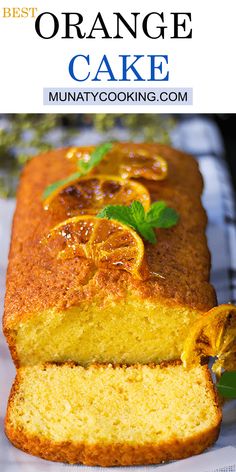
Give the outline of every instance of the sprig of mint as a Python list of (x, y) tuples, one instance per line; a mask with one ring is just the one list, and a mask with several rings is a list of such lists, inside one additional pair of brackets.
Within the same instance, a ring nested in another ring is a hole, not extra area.
[(92, 169), (100, 163), (103, 158), (112, 147), (112, 143), (104, 143), (104, 144), (97, 146), (91, 154), (89, 159), (86, 163), (82, 160), (78, 162), (78, 166), (79, 170), (64, 179), (62, 179), (51, 184), (45, 189), (42, 196), (43, 200), (49, 197), (51, 193), (55, 191), (58, 188), (66, 184), (68, 184), (77, 179), (88, 174)]
[(230, 372), (224, 372), (219, 381), (217, 385), (217, 388), (219, 392), (223, 397), (233, 399), (231, 398), (236, 398), (236, 371), (232, 371)]
[(44, 200), (49, 197), (51, 193), (52, 193), (58, 188), (65, 185), (70, 183), (78, 178), (82, 177), (82, 173), (78, 171), (68, 176), (68, 177), (55, 182), (46, 187), (46, 188), (43, 193), (42, 198)]
[(117, 220), (131, 227), (139, 233), (143, 238), (151, 243), (155, 244), (157, 240), (154, 228), (169, 228), (177, 224), (179, 217), (176, 211), (168, 206), (164, 201), (159, 201), (152, 204), (146, 213), (141, 202), (135, 200), (130, 206), (118, 205), (107, 205), (97, 216), (97, 217)]
[(79, 160), (78, 166), (83, 176), (90, 172), (93, 168), (99, 164), (104, 157), (111, 149), (113, 145), (112, 143), (104, 143), (104, 144), (97, 146), (93, 152), (91, 154), (89, 161), (85, 162), (81, 160), (80, 162)]

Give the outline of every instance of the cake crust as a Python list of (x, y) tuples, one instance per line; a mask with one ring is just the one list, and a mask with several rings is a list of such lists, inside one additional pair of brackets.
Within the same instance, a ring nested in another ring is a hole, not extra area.
[[(101, 444), (103, 443), (89, 444), (68, 441), (64, 442), (51, 441), (45, 438), (30, 434), (22, 428), (16, 430), (12, 425), (10, 419), (10, 411), (21, 382), (20, 371), (18, 371), (10, 394), (5, 422), (5, 431), (7, 436), (14, 446), (26, 452), (44, 459), (57, 462), (67, 462), (72, 464), (81, 463), (86, 465), (99, 466), (122, 466), (148, 464), (156, 464), (169, 461), (182, 459), (199, 454), (212, 445), (217, 439), (219, 435), (222, 418), (222, 414), (219, 404), (218, 394), (212, 382), (211, 376), (208, 367), (204, 366), (204, 375), (207, 382), (212, 390), (213, 401), (217, 409), (217, 417), (215, 423), (209, 429), (197, 434), (184, 438), (174, 438), (159, 444), (151, 443), (132, 445), (121, 443)], [(168, 362), (162, 362), (158, 367), (164, 369), (170, 365), (175, 366), (182, 364), (180, 360)], [(101, 365), (93, 365), (93, 368), (101, 368)], [(73, 367), (74, 363), (67, 363)], [(155, 368), (154, 364), (148, 367)], [(51, 364), (46, 365), (49, 369)], [(125, 369), (126, 365), (121, 367)]]
[[(216, 304), (215, 292), (209, 281), (210, 258), (205, 235), (206, 216), (201, 204), (202, 179), (196, 161), (190, 156), (163, 145), (151, 144), (141, 144), (143, 148), (162, 155), (168, 163), (169, 173), (165, 180), (157, 182), (142, 181), (150, 190), (152, 201), (163, 199), (180, 213), (180, 223), (175, 227), (158, 231), (158, 245), (146, 244), (146, 252), (150, 270), (158, 273), (162, 277), (154, 277), (147, 281), (135, 280), (128, 272), (113, 270), (98, 270), (90, 279), (90, 264), (88, 260), (76, 258), (69, 260), (59, 261), (51, 257), (46, 247), (39, 243), (51, 227), (58, 223), (58, 216), (44, 210), (42, 204), (42, 193), (47, 185), (71, 174), (74, 170), (74, 166), (65, 156), (67, 149), (56, 150), (33, 158), (26, 166), (23, 172), (18, 192), (17, 205), (14, 218), (7, 276), (7, 286), (5, 302), (4, 325), (5, 334), (9, 335), (8, 328), (14, 328), (15, 323), (36, 312), (41, 312), (53, 307), (57, 310), (64, 309), (94, 300), (102, 306), (112, 300), (124, 299), (128, 292), (141, 299), (162, 300), (167, 304), (188, 306), (204, 313)], [(122, 148), (127, 147), (137, 151), (141, 145), (123, 143), (114, 145), (113, 157)]]
[(6, 434), (14, 446), (29, 454), (48, 460), (56, 462), (67, 462), (71, 464), (81, 463), (85, 465), (96, 466), (123, 466), (149, 464), (156, 464), (173, 460), (178, 460), (193, 456), (201, 453), (215, 442), (219, 435), (220, 425), (217, 425), (205, 432), (183, 440), (174, 439), (161, 445), (150, 444), (138, 445), (113, 444), (99, 445), (88, 445), (80, 443), (75, 443), (65, 442), (58, 444), (52, 442), (32, 435), (28, 435), (22, 431), (14, 431), (6, 422)]

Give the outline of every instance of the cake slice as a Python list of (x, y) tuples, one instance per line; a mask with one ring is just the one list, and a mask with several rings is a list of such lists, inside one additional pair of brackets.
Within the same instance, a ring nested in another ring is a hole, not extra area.
[[(192, 157), (163, 145), (120, 143), (114, 145), (108, 156), (115, 169), (117, 158), (123, 152), (140, 159), (146, 155), (161, 155), (168, 165), (168, 174), (163, 181), (139, 180), (149, 190), (152, 202), (163, 200), (180, 214), (179, 223), (172, 228), (157, 230), (157, 244), (145, 243), (145, 255), (150, 273), (149, 280), (138, 280), (126, 271), (112, 268), (94, 270), (88, 259), (79, 257), (61, 260), (53, 257), (44, 245), (40, 243), (54, 225), (61, 223), (58, 211), (47, 211), (43, 208), (42, 195), (48, 185), (75, 172), (74, 164), (66, 157), (68, 149), (57, 150), (38, 156), (30, 161), (24, 169), (18, 193), (16, 213), (14, 219), (7, 277), (4, 322), (4, 331), (16, 366), (24, 366), (47, 362), (64, 362), (70, 360), (84, 366), (94, 363), (147, 363), (180, 358), (186, 336), (193, 323), (216, 304), (215, 292), (209, 281), (210, 260), (205, 233), (206, 216), (201, 203), (202, 179), (196, 162)], [(80, 152), (87, 152), (85, 147)]]
[(13, 444), (24, 451), (48, 460), (106, 466), (159, 463), (165, 461), (184, 458), (200, 453), (217, 439), (221, 420), (221, 414), (216, 393), (207, 366), (199, 366), (185, 371), (180, 361), (170, 363), (163, 363), (159, 365), (140, 365), (132, 366), (92, 365), (86, 368), (70, 363), (60, 365), (50, 364), (19, 368), (9, 401), (6, 420), (6, 434)]

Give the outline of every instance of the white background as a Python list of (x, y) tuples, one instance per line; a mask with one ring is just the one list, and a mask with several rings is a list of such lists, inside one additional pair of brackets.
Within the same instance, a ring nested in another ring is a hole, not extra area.
[[(1, 56), (0, 85), (0, 112), (61, 112), (66, 113), (85, 112), (140, 112), (161, 113), (172, 112), (176, 113), (203, 112), (227, 113), (236, 111), (236, 94), (235, 90), (236, 78), (235, 56), (236, 34), (235, 20), (236, 12), (236, 0), (175, 0), (143, 1), (135, 0), (111, 2), (107, 0), (94, 1), (62, 0), (31, 0), (0, 0), (0, 52)], [(97, 82), (83, 82), (81, 87), (97, 86), (111, 87), (131, 86), (154, 87), (193, 87), (193, 106), (113, 106), (90, 107), (64, 106), (43, 106), (43, 87), (76, 87), (81, 86), (68, 75), (68, 63), (75, 54), (89, 54), (98, 66), (98, 60), (105, 52), (116, 64), (114, 71), (119, 71), (119, 65), (116, 57), (120, 54), (169, 54), (170, 82)], [(35, 19), (2, 18), (2, 7), (24, 7), (38, 7), (38, 13), (50, 11), (60, 16), (60, 11), (74, 11), (83, 13), (85, 29), (90, 30), (96, 17), (97, 12), (101, 11), (108, 27), (115, 24), (112, 12), (118, 11), (128, 18), (130, 12), (139, 12), (143, 15), (153, 11), (165, 12), (166, 22), (170, 21), (170, 11), (192, 11), (193, 39), (178, 40), (174, 39), (156, 40), (148, 39), (141, 33), (139, 39), (82, 39), (61, 39), (59, 33), (54, 39), (46, 40), (39, 38), (34, 29)]]

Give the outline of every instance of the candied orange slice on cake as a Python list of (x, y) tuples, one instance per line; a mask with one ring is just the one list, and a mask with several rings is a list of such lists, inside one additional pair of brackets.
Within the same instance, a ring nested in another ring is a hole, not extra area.
[(185, 367), (190, 367), (199, 363), (202, 357), (216, 357), (217, 359), (212, 368), (217, 375), (221, 374), (222, 369), (229, 370), (236, 370), (236, 306), (229, 304), (224, 304), (210, 310), (193, 325), (189, 334), (185, 342), (183, 351), (181, 357), (183, 363)]
[[(138, 148), (129, 144), (125, 147), (120, 147), (114, 143), (111, 150), (108, 151), (98, 165), (94, 167), (91, 173), (111, 175), (117, 175), (124, 179), (131, 178), (143, 178), (149, 180), (162, 180), (166, 178), (168, 168), (166, 160), (162, 157), (146, 148), (141, 146)], [(75, 162), (76, 165), (80, 170), (79, 161), (88, 162), (91, 154), (94, 151), (95, 147), (89, 146), (91, 147), (78, 148), (74, 147), (69, 150), (65, 156)]]
[(62, 185), (53, 192), (44, 201), (44, 207), (46, 210), (51, 209), (61, 220), (80, 214), (88, 214), (95, 215), (104, 207), (109, 204), (114, 205), (122, 204), (128, 206), (135, 200), (141, 202), (145, 210), (148, 210), (150, 206), (150, 195), (146, 187), (139, 183), (131, 180), (125, 180), (119, 177), (104, 175), (77, 178), (69, 184)]
[(142, 240), (134, 230), (127, 226), (115, 220), (109, 220), (87, 215), (73, 217), (60, 223), (51, 230), (47, 237), (47, 243), (58, 259), (65, 259), (77, 257), (86, 258), (93, 262), (97, 268), (108, 269), (115, 269), (124, 270), (132, 274), (133, 277), (140, 279), (146, 278), (148, 271), (144, 255), (144, 245)]

